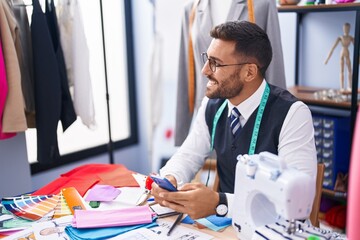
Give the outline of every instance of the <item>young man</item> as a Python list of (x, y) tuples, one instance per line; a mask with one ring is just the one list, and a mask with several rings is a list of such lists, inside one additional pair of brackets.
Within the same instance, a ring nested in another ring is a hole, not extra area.
[[(254, 154), (266, 151), (276, 154), (285, 159), (289, 167), (294, 167), (316, 178), (316, 152), (314, 140), (314, 132), (311, 113), (307, 106), (285, 90), (268, 84), (264, 78), (266, 70), (272, 59), (272, 48), (267, 34), (255, 24), (245, 21), (236, 21), (222, 24), (215, 27), (210, 34), (213, 38), (207, 52), (203, 54), (204, 64), (202, 72), (208, 79), (206, 94), (198, 113), (194, 126), (183, 144), (176, 153), (159, 172), (179, 188), (179, 192), (168, 192), (154, 184), (152, 191), (156, 201), (163, 205), (187, 214), (192, 218), (196, 219), (214, 214), (231, 217), (231, 211), (235, 181), (236, 157), (240, 154)], [(220, 182), (220, 193), (216, 192), (199, 183), (189, 183), (204, 163), (205, 159), (212, 154), (212, 149), (216, 150), (217, 160), (217, 166)]]

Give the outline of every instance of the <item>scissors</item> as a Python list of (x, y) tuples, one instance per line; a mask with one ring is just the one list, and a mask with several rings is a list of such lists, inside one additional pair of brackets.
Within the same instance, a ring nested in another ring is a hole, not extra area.
[(150, 196), (151, 190), (151, 186), (153, 182), (153, 181), (150, 176), (147, 176), (145, 180), (145, 189), (143, 193), (142, 193), (137, 201), (136, 205), (139, 206), (143, 205), (147, 200)]

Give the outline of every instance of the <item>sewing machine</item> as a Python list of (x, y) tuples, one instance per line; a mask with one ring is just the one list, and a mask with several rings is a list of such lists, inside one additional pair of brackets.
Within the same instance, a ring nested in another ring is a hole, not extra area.
[[(233, 220), (232, 224), (240, 239), (284, 239), (282, 238), (276, 238), (271, 232), (280, 232), (282, 236), (298, 235), (298, 231), (300, 222), (294, 221), (300, 219), (306, 219), (309, 217), (315, 195), (315, 178), (293, 168), (288, 168), (283, 160), (276, 155), (266, 152), (255, 155), (239, 155), (237, 158), (236, 175), (233, 208)], [(270, 224), (275, 224), (276, 229), (271, 228)], [(263, 238), (266, 231), (269, 231), (266, 236), (269, 238)], [(292, 240), (297, 238), (288, 238)]]

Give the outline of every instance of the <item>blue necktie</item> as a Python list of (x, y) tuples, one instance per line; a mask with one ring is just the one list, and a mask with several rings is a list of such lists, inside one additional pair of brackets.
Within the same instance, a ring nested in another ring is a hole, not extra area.
[(240, 118), (241, 114), (240, 113), (236, 107), (234, 107), (231, 112), (230, 121), (231, 119), (230, 125), (232, 133), (234, 137), (239, 133), (241, 129)]

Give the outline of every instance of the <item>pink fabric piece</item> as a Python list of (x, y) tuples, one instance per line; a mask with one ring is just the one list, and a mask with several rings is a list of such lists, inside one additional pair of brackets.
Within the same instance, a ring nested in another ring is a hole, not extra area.
[(354, 0), (335, 0), (336, 3), (350, 3), (356, 1)]
[(85, 200), (88, 201), (111, 201), (115, 199), (121, 192), (121, 190), (109, 185), (95, 185), (94, 187), (89, 190), (89, 194), (87, 195)]
[(76, 228), (92, 228), (109, 227), (126, 226), (142, 224), (151, 223), (152, 219), (155, 214), (148, 206), (138, 206), (129, 208), (114, 210), (105, 210), (101, 211), (97, 210), (75, 210), (72, 226)]
[(347, 239), (351, 240), (354, 239), (359, 239), (360, 233), (359, 223), (360, 221), (360, 177), (360, 133), (360, 111), (358, 111), (356, 121), (355, 129), (353, 137), (351, 158), (349, 178), (349, 193), (348, 198), (347, 221)]
[(3, 133), (2, 126), (3, 113), (5, 105), (6, 99), (8, 92), (8, 88), (7, 81), (5, 64), (3, 54), (1, 38), (0, 39), (0, 139), (5, 139), (13, 137), (17, 134), (15, 133)]

